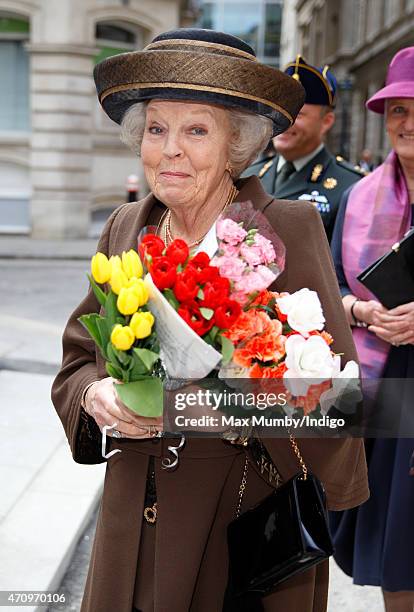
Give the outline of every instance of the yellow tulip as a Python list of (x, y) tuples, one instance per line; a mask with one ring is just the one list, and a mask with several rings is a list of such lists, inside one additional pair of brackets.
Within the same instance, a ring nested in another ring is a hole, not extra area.
[(139, 307), (145, 305), (149, 298), (148, 290), (146, 285), (142, 279), (138, 279), (134, 277), (129, 280), (129, 281), (127, 286), (135, 290), (137, 294), (139, 301)]
[(136, 339), (142, 339), (147, 337), (151, 334), (152, 328), (154, 321), (153, 315), (149, 312), (136, 312), (132, 317), (130, 323), (130, 327), (135, 335)]
[(123, 287), (125, 288), (121, 288), (117, 301), (117, 307), (120, 313), (124, 315), (130, 315), (134, 313), (138, 310), (139, 304), (139, 298), (134, 288), (127, 288)]
[(120, 257), (118, 256), (120, 255), (114, 255), (109, 258), (109, 262), (111, 266), (111, 271), (113, 272), (115, 269), (120, 268), (122, 269), (122, 262)]
[(111, 267), (109, 263), (108, 259), (105, 254), (98, 252), (92, 257), (91, 264), (91, 272), (94, 279), (97, 283), (102, 284), (108, 282), (110, 278), (111, 274)]
[(111, 341), (113, 345), (116, 349), (124, 351), (129, 350), (135, 341), (135, 337), (133, 332), (129, 326), (123, 326), (120, 324), (116, 324), (113, 329), (111, 335)]
[(115, 294), (119, 295), (121, 289), (127, 287), (128, 283), (128, 279), (125, 273), (121, 267), (116, 267), (115, 265), (112, 269), (110, 280), (110, 285), (112, 290)]
[(125, 273), (127, 274), (128, 278), (136, 277), (137, 278), (141, 278), (143, 273), (143, 267), (139, 256), (137, 252), (132, 249), (128, 252), (122, 251), (122, 266)]

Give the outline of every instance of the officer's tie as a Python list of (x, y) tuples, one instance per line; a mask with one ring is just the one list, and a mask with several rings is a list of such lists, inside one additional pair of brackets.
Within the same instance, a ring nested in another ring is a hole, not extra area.
[(288, 179), (296, 170), (294, 165), (291, 161), (286, 161), (279, 173), (277, 175), (275, 186), (275, 190), (278, 191), (285, 184)]

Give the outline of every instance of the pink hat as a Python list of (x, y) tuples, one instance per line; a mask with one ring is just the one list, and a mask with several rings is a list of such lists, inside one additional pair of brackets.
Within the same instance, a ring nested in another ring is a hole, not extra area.
[(371, 111), (382, 114), (384, 113), (385, 100), (391, 98), (414, 98), (414, 47), (408, 47), (399, 51), (393, 58), (389, 66), (387, 76), (385, 87), (381, 89), (370, 98), (366, 103), (366, 107)]

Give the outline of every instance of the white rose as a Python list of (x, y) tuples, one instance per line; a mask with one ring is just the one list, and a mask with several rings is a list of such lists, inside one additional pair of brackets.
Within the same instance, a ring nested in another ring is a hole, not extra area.
[(309, 332), (317, 330), (319, 331), (323, 329), (325, 321), (320, 301), (317, 292), (309, 290), (308, 288), (304, 288), (292, 294), (279, 298), (276, 301), (279, 308), (282, 313), (287, 316), (287, 322), (292, 329), (307, 337), (309, 336)]
[(327, 414), (332, 405), (345, 414), (351, 414), (355, 412), (356, 405), (362, 398), (362, 394), (360, 386), (359, 371), (359, 365), (354, 361), (349, 361), (341, 372), (339, 366), (333, 374), (332, 387), (321, 394), (320, 401), (321, 410), (322, 414)]
[(325, 341), (319, 336), (311, 336), (308, 339), (296, 334), (288, 337), (285, 344), (286, 356), (285, 362), (287, 369), (284, 375), (285, 383), (290, 392), (295, 396), (305, 396), (310, 386), (332, 378), (333, 374), (338, 367), (338, 359), (333, 355)]

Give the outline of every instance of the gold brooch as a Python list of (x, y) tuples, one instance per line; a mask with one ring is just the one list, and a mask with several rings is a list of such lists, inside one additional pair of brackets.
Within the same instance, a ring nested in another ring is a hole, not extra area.
[(316, 182), (319, 178), (323, 170), (323, 165), (321, 164), (316, 164), (313, 169), (312, 171), (311, 178), (310, 177), (311, 182)]
[(146, 507), (143, 514), (145, 519), (148, 523), (153, 524), (156, 522), (157, 516), (157, 503), (156, 501), (152, 507)]
[(333, 189), (337, 186), (338, 182), (337, 179), (333, 178), (334, 177), (329, 177), (324, 180), (323, 185), (326, 189)]

